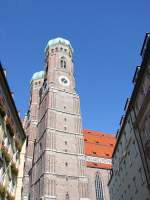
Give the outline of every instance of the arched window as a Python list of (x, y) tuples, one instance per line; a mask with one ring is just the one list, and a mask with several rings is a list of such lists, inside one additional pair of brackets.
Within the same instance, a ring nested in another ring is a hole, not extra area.
[(96, 200), (104, 200), (103, 193), (103, 188), (101, 179), (100, 174), (98, 171), (96, 174), (95, 180), (95, 184), (96, 196)]
[(61, 68), (66, 69), (66, 62), (65, 57), (61, 57), (61, 61), (60, 62)]

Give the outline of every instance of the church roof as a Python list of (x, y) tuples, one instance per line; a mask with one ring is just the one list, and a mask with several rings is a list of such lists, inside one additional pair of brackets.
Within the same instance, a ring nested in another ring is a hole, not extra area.
[[(107, 134), (102, 132), (89, 130), (85, 129), (87, 130), (83, 129), (82, 132), (84, 136), (84, 143), (85, 155), (87, 156), (101, 158), (110, 159), (112, 158), (112, 154), (116, 143), (116, 139), (115, 135), (111, 134)], [(87, 166), (90, 167), (102, 168), (106, 167), (107, 169), (112, 167), (111, 166), (109, 163), (108, 166), (101, 166), (104, 164), (100, 163), (102, 164), (97, 163), (97, 164), (90, 162), (92, 163), (87, 162)]]
[(42, 71), (41, 71), (34, 73), (32, 77), (31, 82), (34, 80), (40, 79), (44, 78), (44, 73), (46, 72)]
[(62, 44), (68, 46), (71, 50), (73, 53), (73, 49), (69, 40), (59, 37), (57, 37), (57, 38), (49, 40), (48, 42), (45, 50), (49, 47), (51, 47), (58, 44)]

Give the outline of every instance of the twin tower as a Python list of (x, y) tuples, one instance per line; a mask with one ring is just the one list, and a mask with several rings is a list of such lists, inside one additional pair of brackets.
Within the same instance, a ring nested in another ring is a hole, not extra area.
[(69, 41), (62, 38), (55, 38), (57, 39), (50, 40), (47, 45), (45, 51), (45, 70), (34, 74), (31, 81), (31, 90), (28, 115), (25, 119), (24, 126), (28, 138), (25, 162), (23, 183), (22, 198), (24, 200), (30, 199), (31, 200), (89, 200), (88, 196), (88, 180), (86, 174), (86, 164), (84, 150), (83, 134), (81, 133), (82, 125), (82, 121), (80, 111), (80, 100), (75, 88), (74, 70), (73, 63), (73, 49)]

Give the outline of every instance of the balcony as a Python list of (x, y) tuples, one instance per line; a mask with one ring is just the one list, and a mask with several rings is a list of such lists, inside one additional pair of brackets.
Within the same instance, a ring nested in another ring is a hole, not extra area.
[(0, 97), (0, 114), (2, 117), (3, 118), (4, 118), (6, 114), (4, 105), (3, 104), (3, 99), (1, 95)]
[(11, 158), (11, 157), (8, 151), (8, 148), (3, 145), (2, 144), (1, 150), (3, 157), (4, 157), (7, 164), (10, 162)]
[(21, 144), (17, 138), (15, 138), (15, 144), (16, 148), (20, 153), (21, 151), (22, 145)]
[(12, 122), (11, 118), (7, 116), (6, 119), (6, 127), (8, 130), (10, 135), (13, 137), (15, 132), (13, 126), (12, 127)]
[(9, 192), (7, 192), (7, 200), (15, 200), (15, 196), (14, 196)]
[(2, 184), (0, 182), (0, 196), (2, 200), (6, 195), (6, 187)]
[(13, 176), (16, 177), (17, 177), (18, 173), (18, 167), (17, 169), (16, 164), (17, 163), (13, 162), (11, 164), (11, 171)]

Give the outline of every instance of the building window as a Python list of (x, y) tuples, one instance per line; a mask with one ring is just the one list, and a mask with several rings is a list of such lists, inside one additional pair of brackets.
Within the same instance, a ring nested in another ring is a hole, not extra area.
[(66, 161), (65, 166), (68, 167), (68, 163)]
[(39, 146), (39, 151), (41, 154), (42, 150), (42, 143), (40, 143)]
[(138, 148), (136, 143), (134, 139), (133, 143), (134, 149), (134, 156), (137, 157), (138, 153)]
[(66, 62), (65, 57), (61, 57), (61, 61), (60, 62), (61, 68), (66, 69)]
[(69, 200), (70, 198), (69, 197), (69, 193), (67, 191), (65, 200)]
[(136, 177), (133, 177), (133, 181), (135, 188), (135, 194), (139, 193), (138, 192), (137, 186)]
[(103, 188), (101, 179), (100, 174), (98, 171), (96, 174), (95, 180), (95, 184), (96, 196), (96, 200), (104, 200), (103, 192)]
[(144, 174), (142, 169), (140, 167), (139, 171), (141, 182), (142, 186), (145, 182), (145, 179)]

